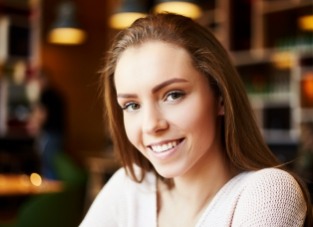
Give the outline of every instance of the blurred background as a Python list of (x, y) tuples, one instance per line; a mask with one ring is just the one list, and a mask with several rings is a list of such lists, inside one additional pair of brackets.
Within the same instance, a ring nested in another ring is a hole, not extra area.
[(60, 226), (69, 227), (78, 225), (97, 193), (111, 175), (120, 166), (114, 158), (112, 144), (106, 129), (106, 120), (103, 116), (103, 100), (101, 92), (98, 72), (104, 63), (104, 56), (115, 34), (134, 20), (150, 12), (181, 10), (179, 13), (189, 16), (212, 31), (229, 52), (245, 84), (260, 128), (268, 145), (279, 159), (301, 175), (312, 191), (313, 169), (313, 0), (185, 0), (179, 1), (159, 0), (0, 0), (0, 226)]

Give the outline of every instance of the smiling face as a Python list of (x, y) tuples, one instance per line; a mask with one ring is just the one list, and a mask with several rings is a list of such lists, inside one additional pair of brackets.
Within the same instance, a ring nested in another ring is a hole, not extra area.
[(223, 114), (223, 107), (208, 84), (208, 80), (198, 71), (194, 68), (191, 58), (186, 50), (177, 46), (158, 41), (152, 41), (133, 47), (127, 48), (121, 55), (117, 63), (114, 76), (118, 102), (123, 110), (124, 126), (129, 140), (152, 164), (158, 173), (164, 177), (168, 178), (182, 176), (186, 174), (196, 174), (202, 163), (208, 165), (215, 160), (214, 157), (222, 155), (218, 116)]

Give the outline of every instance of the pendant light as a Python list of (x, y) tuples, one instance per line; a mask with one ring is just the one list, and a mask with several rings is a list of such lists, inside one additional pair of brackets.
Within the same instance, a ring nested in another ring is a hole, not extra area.
[(111, 27), (115, 29), (123, 29), (129, 26), (137, 19), (146, 16), (146, 10), (142, 3), (138, 0), (123, 0), (121, 5), (117, 12), (112, 15), (109, 22)]
[(197, 5), (195, 0), (158, 0), (158, 2), (155, 7), (154, 9), (156, 13), (165, 12), (169, 12), (178, 14), (183, 15), (189, 17), (193, 19), (196, 19), (200, 17), (202, 12), (201, 8)]
[(75, 16), (76, 10), (75, 6), (72, 2), (68, 1), (65, 1), (67, 2), (63, 2), (59, 5), (58, 12), (58, 16), (56, 21), (53, 26), (48, 35), (48, 39), (50, 43), (68, 45), (76, 45), (80, 44), (84, 42), (86, 38), (86, 34), (85, 31), (80, 28), (76, 20), (76, 14)]
[(311, 15), (307, 15), (303, 16), (298, 19), (298, 23), (300, 28), (305, 31), (313, 31), (313, 14)]

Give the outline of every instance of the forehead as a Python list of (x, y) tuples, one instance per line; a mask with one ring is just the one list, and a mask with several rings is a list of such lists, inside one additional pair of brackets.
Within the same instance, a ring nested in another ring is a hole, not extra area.
[[(117, 61), (117, 65), (120, 63), (121, 59), (129, 57), (129, 56), (138, 58), (136, 60), (137, 61), (140, 56), (145, 55), (145, 57), (149, 57), (149, 59), (163, 58), (163, 59), (167, 57), (174, 56), (176, 57), (180, 55), (184, 55), (185, 58), (189, 60), (191, 59), (188, 52), (182, 47), (175, 44), (163, 41), (155, 40), (149, 40), (139, 44), (133, 45), (126, 48), (120, 55)], [(128, 62), (131, 59), (127, 59)]]
[(139, 78), (141, 75), (145, 74), (146, 76), (151, 78), (156, 77), (166, 77), (170, 75), (176, 75), (184, 74), (184, 71), (189, 70), (192, 68), (194, 69), (191, 58), (188, 52), (183, 48), (176, 45), (160, 41), (149, 41), (142, 44), (136, 46), (132, 46), (126, 49), (120, 56), (117, 62), (115, 70), (115, 81), (120, 81), (121, 77), (124, 80), (129, 79), (130, 76), (133, 79)]
[(186, 81), (185, 85), (196, 87), (200, 84), (207, 86), (207, 82), (205, 76), (201, 73), (193, 66), (191, 57), (185, 49), (172, 44), (170, 44), (158, 41), (159, 42), (148, 42), (138, 46), (131, 47), (125, 50), (119, 59), (117, 63), (114, 75), (114, 81), (117, 94), (149, 94), (162, 84), (167, 83), (166, 81)]
[(170, 77), (184, 76), (185, 71), (189, 70), (192, 66), (190, 57), (186, 50), (175, 45), (159, 41), (149, 41), (139, 45), (127, 48), (121, 55), (117, 62), (115, 73), (115, 84), (117, 89), (124, 87), (128, 87), (133, 84), (144, 84), (142, 83), (151, 84), (156, 83), (160, 81), (168, 79)]

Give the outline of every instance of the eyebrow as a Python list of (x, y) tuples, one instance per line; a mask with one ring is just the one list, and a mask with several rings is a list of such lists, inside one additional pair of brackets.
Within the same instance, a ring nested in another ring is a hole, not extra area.
[[(188, 82), (187, 80), (180, 78), (175, 78), (168, 80), (161, 83), (157, 85), (152, 89), (152, 93), (155, 93), (167, 86), (168, 86), (174, 83), (184, 83)], [(117, 94), (117, 98), (136, 98), (137, 96), (138, 95), (132, 94)]]
[(188, 82), (187, 80), (180, 78), (174, 78), (163, 82), (160, 84), (156, 86), (152, 89), (152, 93), (156, 93), (157, 92), (163, 88), (171, 84), (176, 83), (184, 83)]

